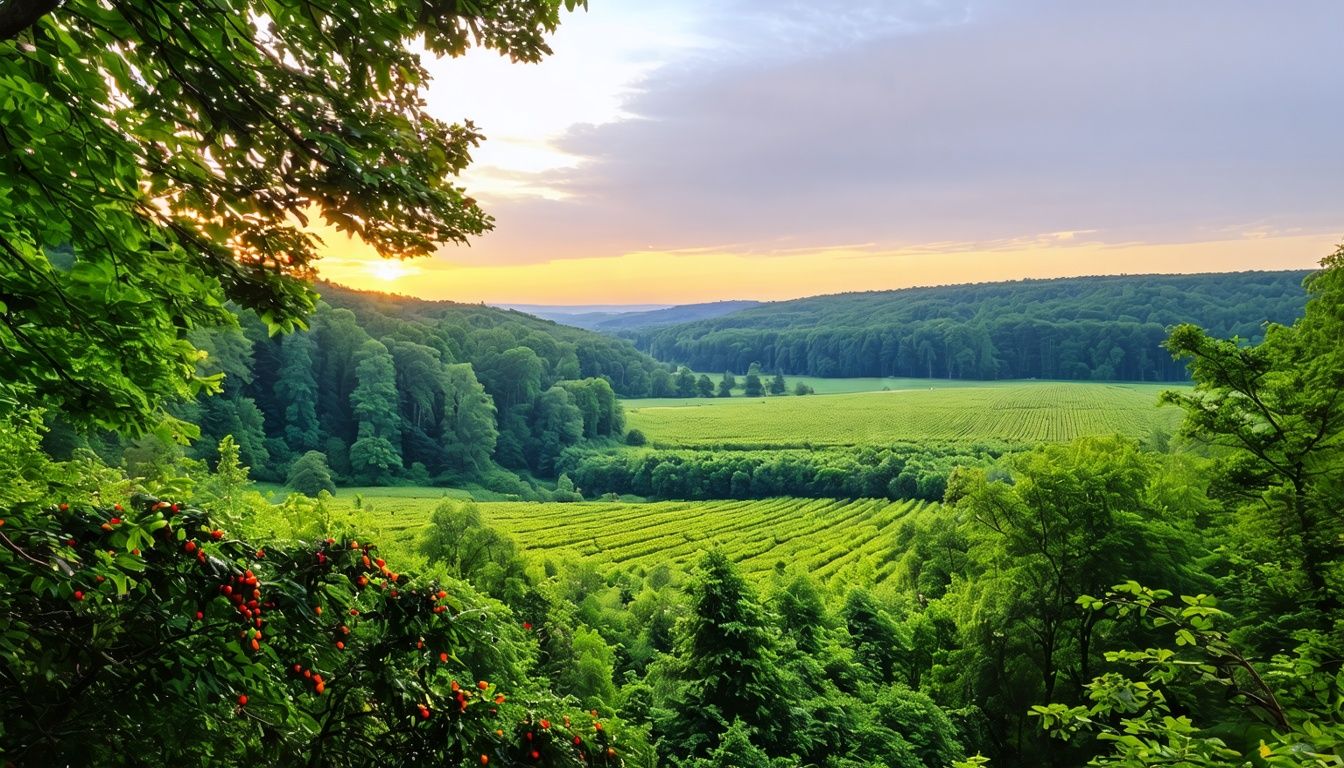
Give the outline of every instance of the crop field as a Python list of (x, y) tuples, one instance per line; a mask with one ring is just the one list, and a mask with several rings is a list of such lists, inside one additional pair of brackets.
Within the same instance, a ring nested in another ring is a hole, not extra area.
[[(765, 573), (779, 564), (802, 566), (822, 581), (860, 571), (881, 582), (896, 570), (901, 552), (896, 526), (916, 515), (935, 514), (939, 505), (924, 502), (877, 499), (842, 500), (782, 498), (751, 501), (650, 502), (646, 503), (604, 502), (553, 503), (531, 502), (478, 502), (487, 524), (512, 535), (524, 551), (534, 556), (568, 553), (606, 564), (647, 569), (660, 564), (688, 567), (709, 547), (718, 546), (750, 573)], [(376, 496), (373, 490), (361, 497), (362, 509), (354, 509), (353, 495), (339, 495), (332, 503), (335, 512), (349, 515), (388, 550), (409, 558), (439, 499), (429, 495), (436, 489), (423, 489), (425, 495)]]
[(1142, 438), (1158, 428), (1172, 431), (1180, 419), (1179, 409), (1157, 406), (1158, 394), (1173, 385), (1072, 382), (982, 382), (952, 387), (926, 385), (921, 388), (828, 395), (657, 401), (630, 400), (625, 403), (628, 427), (640, 429), (655, 447), (702, 447), (716, 445), (767, 447), (800, 446), (844, 446), (926, 440), (1026, 443), (1069, 440), (1079, 436), (1116, 433)]

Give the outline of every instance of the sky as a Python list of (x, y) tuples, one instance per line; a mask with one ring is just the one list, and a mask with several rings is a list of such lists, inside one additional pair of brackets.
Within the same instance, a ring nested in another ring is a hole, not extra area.
[(323, 276), (353, 286), (466, 302), (554, 304), (670, 304), (731, 299), (772, 300), (835, 292), (1066, 275), (1308, 268), (1332, 251), (1344, 231), (1344, 155), (1336, 139), (1344, 117), (1344, 85), (1334, 60), (1344, 3), (1326, 0), (1266, 3), (1261, 0), (1132, 0), (1122, 3), (1021, 0), (590, 0), (590, 9), (567, 16), (552, 41), (554, 55), (538, 65), (515, 64), (486, 51), (426, 63), (435, 78), (426, 95), (432, 113), (446, 121), (472, 119), (487, 137), (461, 183), (495, 219), (495, 231), (425, 259), (384, 263), (364, 244), (325, 231)]

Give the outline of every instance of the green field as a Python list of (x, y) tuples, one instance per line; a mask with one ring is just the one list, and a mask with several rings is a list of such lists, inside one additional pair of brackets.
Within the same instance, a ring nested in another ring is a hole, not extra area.
[[(1143, 438), (1155, 429), (1172, 430), (1181, 418), (1176, 408), (1158, 408), (1158, 394), (1173, 385), (1072, 382), (938, 382), (904, 379), (905, 389), (796, 397), (659, 400), (626, 400), (627, 426), (641, 430), (655, 447), (686, 447), (729, 444), (766, 447), (803, 445), (842, 446), (926, 440), (1030, 442), (1066, 441), (1079, 436), (1116, 433)], [(871, 382), (880, 380), (844, 380), (850, 382)]]
[[(939, 506), (916, 501), (801, 499), (784, 498), (754, 501), (663, 502), (642, 503), (602, 502), (561, 503), (483, 502), (478, 504), (488, 524), (514, 536), (524, 551), (533, 556), (570, 553), (603, 563), (647, 569), (661, 563), (687, 567), (707, 548), (718, 545), (750, 573), (765, 573), (780, 563), (802, 566), (822, 580), (859, 570), (881, 582), (896, 570), (901, 550), (896, 526), (918, 514), (933, 514)], [(345, 514), (388, 550), (408, 558), (439, 499), (441, 489), (423, 488), (418, 494), (377, 495), (377, 488), (362, 494), (365, 509), (353, 509), (354, 494), (341, 494), (332, 502), (334, 511)]]

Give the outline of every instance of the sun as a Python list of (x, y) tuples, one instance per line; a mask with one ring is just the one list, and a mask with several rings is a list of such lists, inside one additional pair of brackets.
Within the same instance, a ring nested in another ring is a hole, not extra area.
[(419, 271), (399, 261), (381, 260), (369, 263), (367, 267), (369, 272), (373, 277), (390, 283)]

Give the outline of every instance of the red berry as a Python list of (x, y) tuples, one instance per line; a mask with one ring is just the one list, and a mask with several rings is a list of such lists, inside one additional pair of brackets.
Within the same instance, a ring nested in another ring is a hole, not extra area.
[(195, 615), (196, 620), (202, 620), (204, 616), (203, 612), (199, 611), (197, 611)]
[(184, 545), (184, 549), (187, 553), (191, 553), (196, 551), (197, 547), (196, 543), (191, 540), (187, 540)]
[(224, 534), (222, 530), (217, 529), (211, 532), (212, 538), (218, 540), (223, 538)]
[(430, 709), (423, 704), (418, 704), (418, 709), (420, 714), (423, 719), (428, 719), (431, 715)]
[(118, 517), (113, 517), (108, 521), (113, 525), (117, 525), (121, 523), (121, 519)]
[(544, 718), (540, 720), (540, 727), (543, 729), (549, 729), (551, 724), (549, 720)]
[(534, 760), (540, 760), (540, 752), (534, 749), (531, 753), (531, 758)]
[(338, 650), (344, 650), (345, 646), (343, 642), (342, 641), (338, 641), (334, 644)]
[(84, 595), (83, 591), (76, 590), (73, 594), (75, 600), (80, 601), (84, 600)]
[(575, 745), (579, 745), (582, 743), (582, 739), (579, 735), (575, 735), (573, 738), (573, 742)]
[(67, 512), (70, 506), (66, 503), (63, 502), (58, 505), (58, 509), (62, 512)]
[[(445, 664), (449, 659), (449, 653), (443, 652), (439, 654), (440, 661)], [(456, 684), (454, 681), (454, 690), (456, 690)]]
[(248, 702), (248, 697), (244, 694), (238, 696), (238, 702), (239, 706), (245, 706)]

